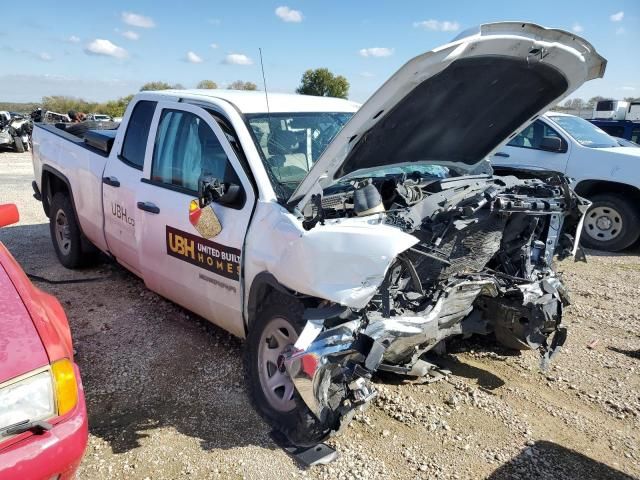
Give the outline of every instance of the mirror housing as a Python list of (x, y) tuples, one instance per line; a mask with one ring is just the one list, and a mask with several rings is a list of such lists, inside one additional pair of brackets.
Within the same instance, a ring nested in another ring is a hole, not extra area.
[(566, 152), (566, 148), (563, 143), (562, 139), (558, 137), (544, 137), (540, 143), (539, 148), (542, 150), (550, 152), (561, 153)]
[(244, 204), (245, 195), (242, 186), (229, 182), (223, 182), (216, 178), (211, 176), (203, 176), (199, 179), (198, 186), (198, 197), (199, 207), (202, 208), (214, 202), (228, 207), (237, 208), (241, 208)]
[(0, 206), (0, 228), (9, 225), (19, 222), (19, 213), (17, 208), (15, 204), (5, 204)]

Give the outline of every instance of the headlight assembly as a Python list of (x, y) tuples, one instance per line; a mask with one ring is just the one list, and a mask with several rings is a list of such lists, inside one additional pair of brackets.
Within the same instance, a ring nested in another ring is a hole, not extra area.
[(66, 414), (76, 406), (78, 399), (78, 387), (73, 365), (69, 359), (63, 359), (55, 362), (49, 366), (41, 368), (0, 385), (0, 437), (11, 434), (11, 427), (23, 422), (35, 422)]
[(56, 409), (53, 384), (50, 370), (48, 368), (42, 371), (7, 384), (0, 388), (0, 437), (4, 435), (7, 428), (20, 422), (40, 420), (50, 418), (56, 415)]

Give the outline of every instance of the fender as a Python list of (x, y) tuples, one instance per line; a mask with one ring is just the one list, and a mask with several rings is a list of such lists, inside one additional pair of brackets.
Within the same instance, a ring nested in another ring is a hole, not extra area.
[[(46, 164), (42, 166), (41, 190), (42, 188), (42, 203), (45, 214), (49, 217), (50, 213), (50, 200), (54, 197), (50, 193), (51, 189), (50, 180), (45, 181), (45, 174), (47, 173), (51, 175), (64, 183), (68, 192), (76, 219), (78, 219), (78, 215), (71, 185), (67, 177), (62, 172)], [(78, 225), (81, 231), (82, 228), (78, 220)]]
[(249, 291), (248, 308), (245, 323), (245, 333), (248, 332), (254, 322), (257, 315), (263, 302), (272, 291), (278, 291), (286, 295), (295, 296), (293, 292), (279, 283), (275, 276), (267, 271), (263, 271), (256, 275), (252, 283)]

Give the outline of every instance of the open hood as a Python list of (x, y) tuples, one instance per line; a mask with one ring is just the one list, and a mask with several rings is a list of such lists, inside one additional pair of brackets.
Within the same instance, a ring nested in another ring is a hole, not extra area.
[(352, 118), (328, 147), (289, 199), (289, 205), (301, 209), (313, 194), (351, 172), (370, 170), (397, 164), (428, 163), (448, 166), (460, 173), (471, 173), (489, 155), (524, 126), (589, 80), (603, 76), (607, 63), (587, 41), (571, 33), (523, 22), (502, 22), (483, 25), (463, 33), (452, 42), (410, 60), (377, 90)]

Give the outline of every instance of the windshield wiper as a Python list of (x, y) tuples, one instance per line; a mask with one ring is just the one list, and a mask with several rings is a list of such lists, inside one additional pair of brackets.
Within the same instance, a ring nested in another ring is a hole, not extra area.
[(43, 420), (29, 421), (31, 420), (27, 420), (11, 425), (4, 429), (3, 436), (10, 436), (19, 434), (27, 431), (31, 431), (35, 434), (41, 434), (52, 429), (53, 425)]

